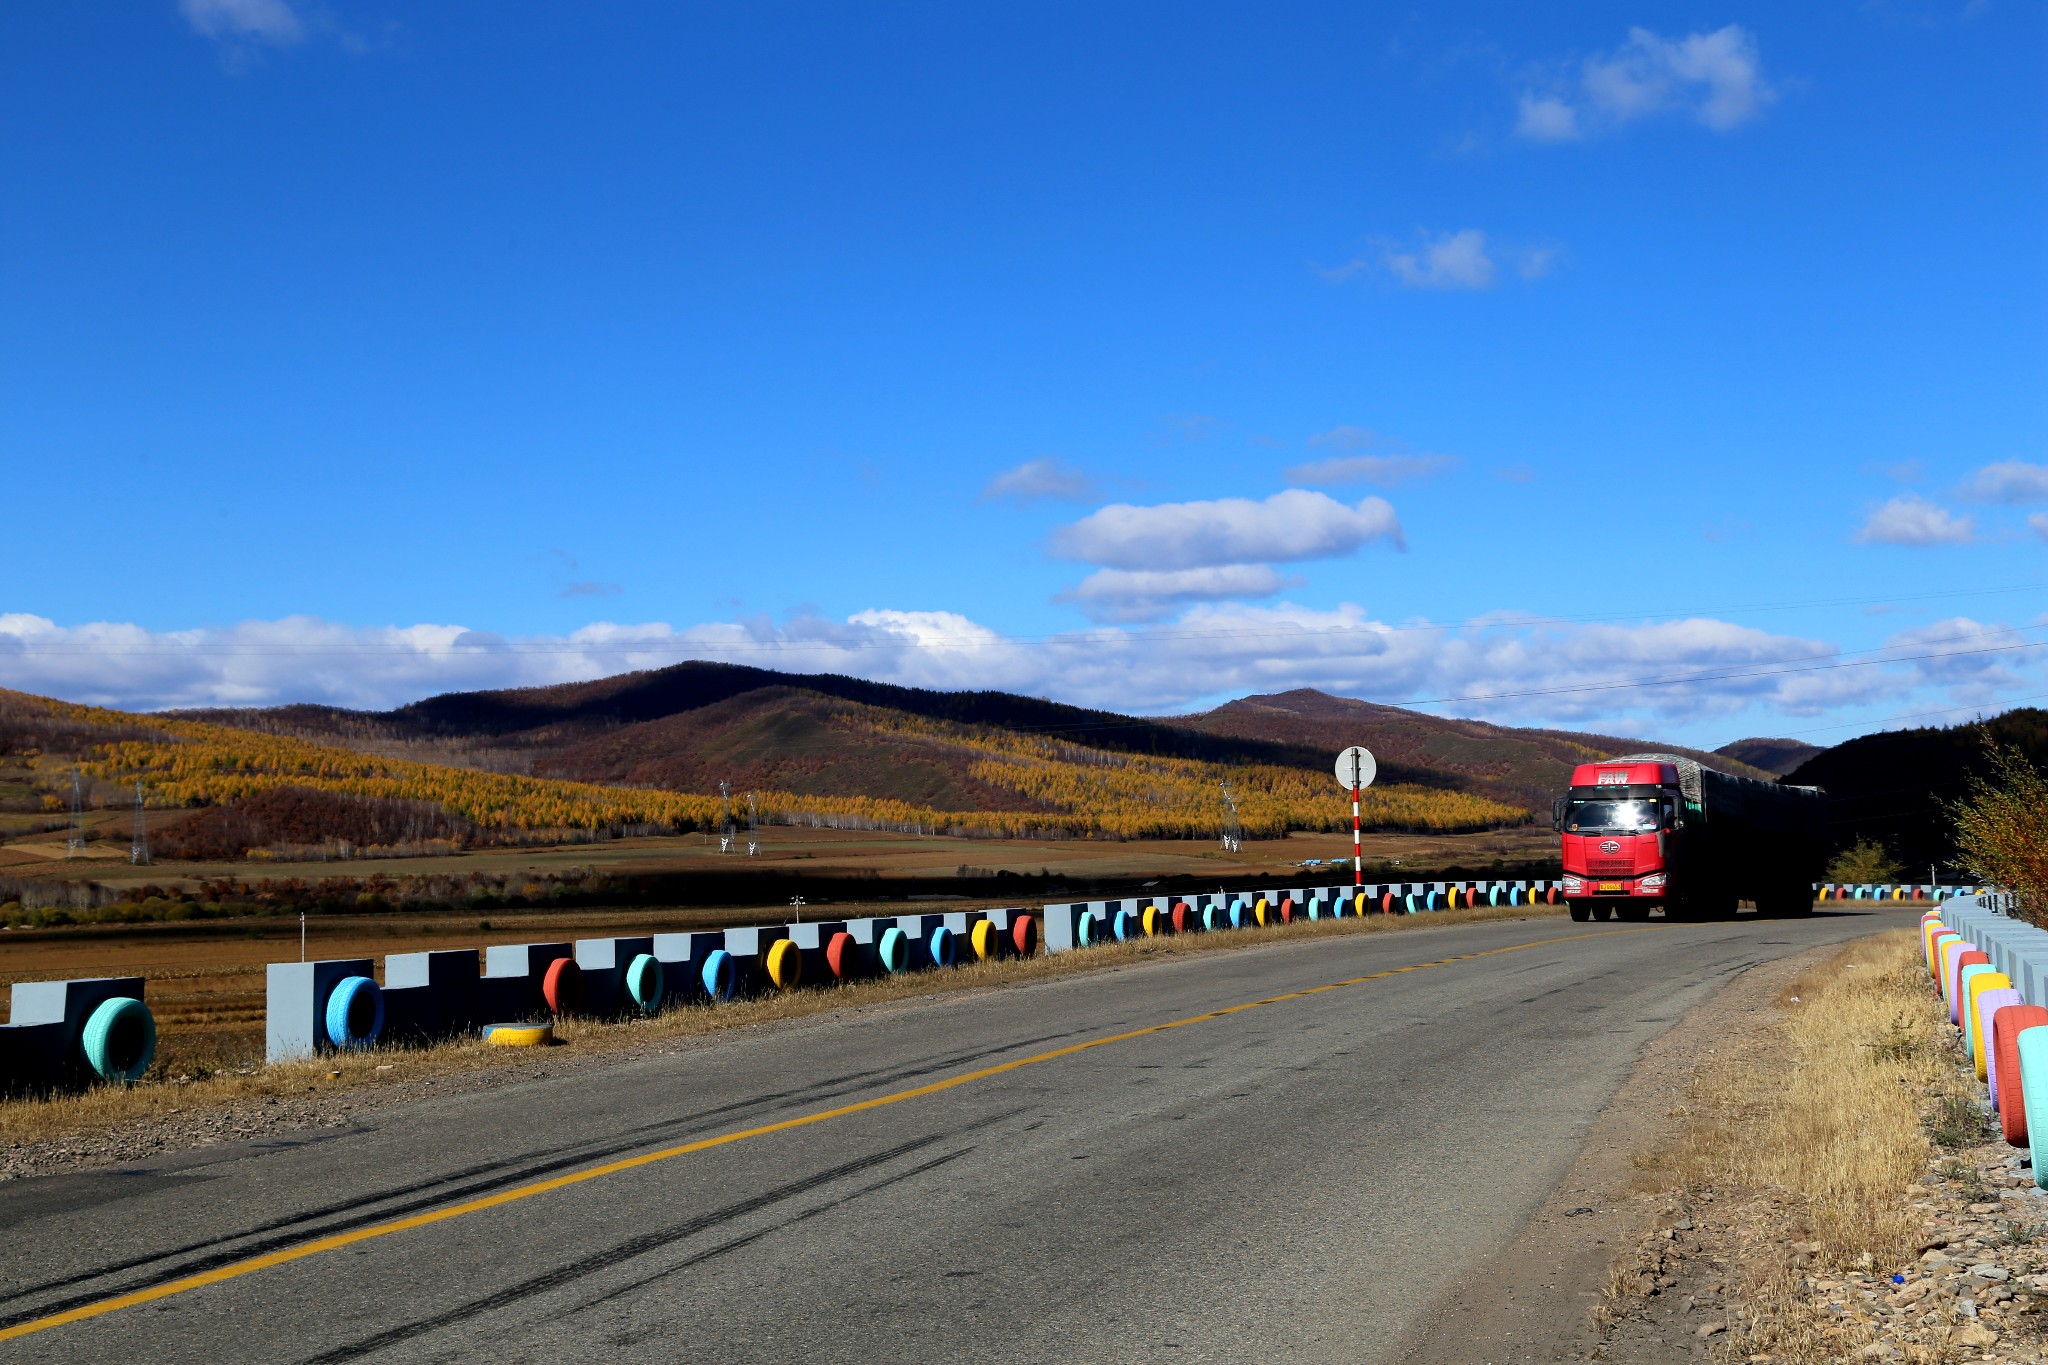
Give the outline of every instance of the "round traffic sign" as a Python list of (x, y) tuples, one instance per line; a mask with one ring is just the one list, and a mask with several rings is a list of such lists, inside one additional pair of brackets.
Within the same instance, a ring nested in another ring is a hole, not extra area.
[(1370, 751), (1362, 746), (1354, 745), (1341, 752), (1336, 759), (1335, 772), (1340, 785), (1347, 790), (1355, 790), (1370, 786), (1376, 774), (1376, 762)]

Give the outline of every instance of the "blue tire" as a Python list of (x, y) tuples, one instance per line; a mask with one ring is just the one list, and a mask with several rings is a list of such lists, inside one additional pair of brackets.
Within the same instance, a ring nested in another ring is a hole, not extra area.
[(373, 1045), (381, 1033), (385, 1020), (385, 1009), (381, 991), (370, 977), (350, 976), (338, 983), (329, 996), (324, 1016), (325, 1029), (330, 1043), (337, 1049), (350, 1050), (367, 1048)]
[(1242, 929), (1249, 914), (1250, 907), (1246, 901), (1240, 899), (1232, 902), (1229, 908), (1229, 924), (1232, 929)]
[(908, 967), (908, 937), (899, 927), (890, 927), (883, 932), (877, 944), (879, 961), (886, 972), (893, 974), (900, 973)]
[(624, 977), (625, 992), (636, 1007), (644, 1013), (652, 1014), (660, 1008), (664, 995), (665, 982), (662, 964), (650, 954), (643, 953), (635, 956), (628, 964)]
[(934, 966), (951, 968), (957, 961), (958, 938), (951, 929), (941, 926), (934, 930), (928, 941), (928, 953)]
[(1123, 942), (1133, 937), (1133, 917), (1129, 911), (1120, 909), (1115, 914), (1112, 921), (1112, 933), (1116, 941)]
[(700, 975), (700, 981), (707, 996), (714, 1001), (725, 1001), (733, 998), (737, 986), (735, 962), (730, 953), (723, 949), (714, 949), (705, 958)]
[(103, 1080), (125, 1084), (140, 1080), (153, 1060), (157, 1038), (153, 1015), (142, 1001), (128, 996), (105, 999), (87, 1019), (80, 1040), (87, 1064)]

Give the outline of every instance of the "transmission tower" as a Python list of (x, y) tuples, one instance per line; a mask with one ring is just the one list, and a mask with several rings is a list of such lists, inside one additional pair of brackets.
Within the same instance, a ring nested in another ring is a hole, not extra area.
[(1226, 779), (1220, 783), (1225, 810), (1224, 827), (1221, 843), (1224, 851), (1232, 853), (1242, 852), (1242, 834), (1238, 803)]
[(151, 862), (148, 845), (145, 818), (145, 795), (143, 782), (139, 777), (135, 784), (134, 832), (131, 847), (131, 864), (146, 865)]
[(750, 791), (746, 797), (749, 821), (747, 847), (748, 857), (757, 856), (759, 851), (759, 829), (757, 794)]
[(86, 851), (86, 840), (83, 822), (82, 772), (75, 769), (72, 778), (70, 801), (70, 826), (67, 845), (67, 858), (83, 857)]
[(736, 831), (731, 799), (731, 783), (722, 779), (719, 785), (721, 800), (720, 849), (722, 853), (732, 851), (735, 842)]

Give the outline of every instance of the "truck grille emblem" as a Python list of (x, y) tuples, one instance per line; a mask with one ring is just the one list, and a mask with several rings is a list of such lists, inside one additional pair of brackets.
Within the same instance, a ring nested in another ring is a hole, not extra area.
[(1622, 850), (1618, 841), (1610, 839), (1601, 841), (1598, 847), (1601, 853), (1609, 855), (1616, 855)]

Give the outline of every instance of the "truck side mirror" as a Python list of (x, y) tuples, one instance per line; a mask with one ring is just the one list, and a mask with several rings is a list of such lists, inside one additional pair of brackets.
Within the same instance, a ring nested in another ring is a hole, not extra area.
[(1553, 826), (1553, 831), (1562, 831), (1564, 823), (1564, 815), (1568, 798), (1560, 797), (1554, 801), (1552, 810)]

